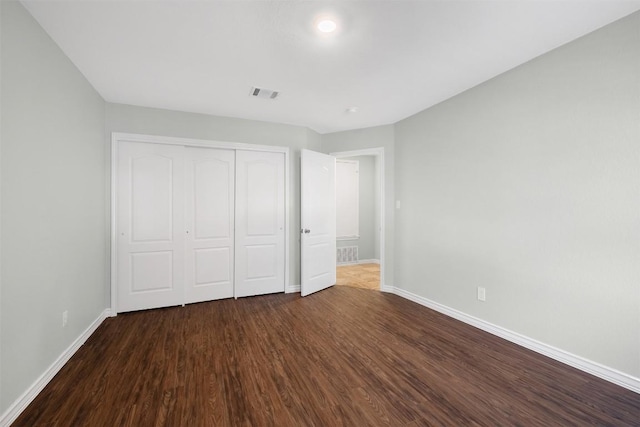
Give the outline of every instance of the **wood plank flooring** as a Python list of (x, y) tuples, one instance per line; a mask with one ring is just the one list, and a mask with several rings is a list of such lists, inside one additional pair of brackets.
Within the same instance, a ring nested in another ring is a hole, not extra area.
[(14, 426), (426, 426), (635, 426), (640, 425), (640, 395), (561, 364), (394, 295), (349, 287), (334, 287), (304, 298), (292, 293), (214, 302), (125, 314), (106, 320), (18, 419)]
[(348, 286), (374, 290), (380, 290), (380, 264), (370, 263), (368, 264), (342, 265), (337, 267), (336, 272), (337, 280), (336, 285), (341, 286)]

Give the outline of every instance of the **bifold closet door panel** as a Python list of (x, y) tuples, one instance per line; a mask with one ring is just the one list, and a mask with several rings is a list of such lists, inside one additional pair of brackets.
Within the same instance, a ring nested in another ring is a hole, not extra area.
[(185, 302), (188, 303), (233, 297), (234, 237), (234, 210), (235, 152), (231, 150), (185, 147)]
[(121, 142), (118, 148), (117, 251), (117, 311), (121, 312), (184, 304), (184, 195), (184, 169), (183, 147), (177, 146), (145, 143)]
[(284, 292), (285, 260), (285, 157), (283, 153), (237, 150), (236, 155), (236, 241), (235, 296), (239, 297), (280, 292)]

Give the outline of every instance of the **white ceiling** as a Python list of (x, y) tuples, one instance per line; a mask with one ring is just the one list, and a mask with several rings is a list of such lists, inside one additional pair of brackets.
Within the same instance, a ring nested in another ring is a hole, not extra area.
[[(409, 1), (213, 1), (22, 0), (23, 4), (105, 99), (111, 102), (307, 126), (322, 133), (393, 123), (459, 93), (546, 52), (640, 9), (640, 1), (601, 0), (597, 1), (559, 0), (520, 1), (455, 0)], [(314, 28), (313, 21), (325, 13), (336, 17), (340, 28), (332, 37), (321, 37)], [(249, 97), (252, 85), (277, 90), (282, 94), (275, 101)], [(358, 113), (346, 113), (347, 107), (358, 106)]]

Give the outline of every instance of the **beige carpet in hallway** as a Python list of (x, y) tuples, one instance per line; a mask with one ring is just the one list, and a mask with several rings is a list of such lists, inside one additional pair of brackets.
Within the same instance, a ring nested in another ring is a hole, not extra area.
[(348, 286), (367, 289), (378, 290), (380, 289), (380, 268), (379, 264), (370, 263), (372, 264), (362, 264), (338, 266), (337, 269), (337, 281), (336, 285), (341, 286)]

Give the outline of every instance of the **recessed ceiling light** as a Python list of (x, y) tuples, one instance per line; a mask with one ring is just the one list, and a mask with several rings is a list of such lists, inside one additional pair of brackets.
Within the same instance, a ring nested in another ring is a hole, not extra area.
[(350, 106), (352, 107), (348, 107), (346, 110), (347, 113), (354, 113), (358, 112), (359, 108), (355, 106)]
[(321, 32), (325, 33), (329, 33), (334, 32), (337, 28), (337, 24), (334, 20), (328, 19), (324, 19), (320, 21), (319, 21), (317, 25), (318, 30)]

